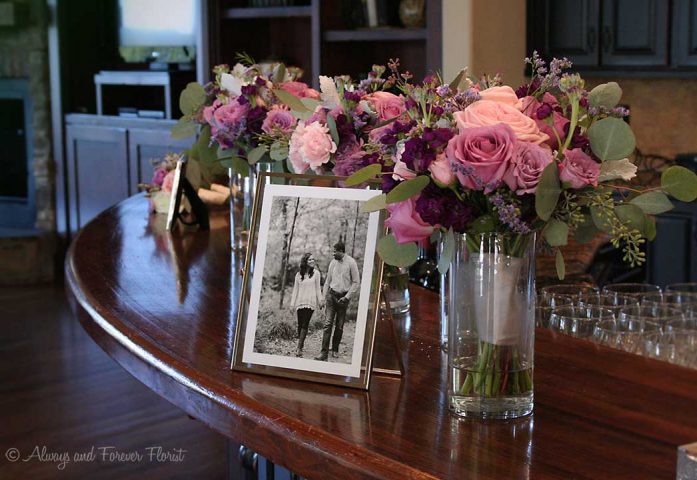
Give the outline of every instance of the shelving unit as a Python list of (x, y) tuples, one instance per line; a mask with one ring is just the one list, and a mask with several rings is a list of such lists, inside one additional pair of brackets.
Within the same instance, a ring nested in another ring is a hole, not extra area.
[[(336, 75), (347, 74), (356, 78), (368, 72), (372, 64), (384, 64), (391, 58), (399, 58), (403, 68), (419, 78), (427, 73), (440, 70), (442, 61), (442, 0), (427, 0), (425, 8), (426, 25), (422, 28), (402, 28), (398, 26), (350, 29), (348, 21), (342, 17), (342, 0), (307, 0), (306, 5), (278, 7), (246, 7), (246, 0), (209, 0), (209, 29), (211, 65), (234, 62), (234, 53), (245, 52), (258, 61), (275, 60), (300, 67), (305, 71), (304, 80), (317, 87), (318, 75)], [(399, 1), (392, 0), (393, 8), (398, 8)]]

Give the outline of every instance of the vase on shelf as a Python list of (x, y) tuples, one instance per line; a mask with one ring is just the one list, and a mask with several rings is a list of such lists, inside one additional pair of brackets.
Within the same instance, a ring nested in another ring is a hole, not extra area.
[(424, 24), (424, 0), (401, 0), (399, 7), (399, 17), (404, 27), (411, 28), (422, 27)]
[(258, 183), (259, 174), (262, 172), (271, 172), (274, 164), (267, 162), (260, 162), (251, 166), (248, 173), (242, 174), (229, 168), (230, 196), (230, 214), (231, 246), (233, 251), (241, 253), (245, 252), (249, 241), (255, 195)]
[(515, 418), (531, 414), (533, 407), (534, 314), (535, 298), (534, 275), (535, 253), (535, 235), (484, 234), (456, 234), (449, 272), (448, 396), (449, 408), (453, 414), (463, 417), (502, 419)]

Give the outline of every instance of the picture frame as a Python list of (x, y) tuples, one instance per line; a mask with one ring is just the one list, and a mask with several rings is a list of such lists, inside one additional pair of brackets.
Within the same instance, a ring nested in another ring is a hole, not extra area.
[[(367, 390), (373, 368), (373, 353), (380, 310), (381, 283), (383, 264), (377, 253), (377, 243), (384, 234), (384, 211), (363, 213), (359, 207), (369, 199), (381, 194), (380, 190), (339, 188), (342, 177), (318, 176), (262, 172), (258, 180), (252, 216), (251, 232), (242, 279), (231, 365), (232, 370), (338, 385)], [(308, 322), (306, 312), (298, 313), (301, 302), (314, 288), (307, 284), (319, 279), (321, 297), (310, 293), (312, 314)], [(344, 309), (343, 334), (339, 333), (336, 344), (338, 318), (345, 296), (348, 300)], [(308, 253), (305, 274), (301, 275), (304, 256)], [(346, 237), (351, 239), (350, 253), (346, 251)], [(344, 240), (344, 252), (336, 246)], [(304, 328), (303, 347), (298, 346)], [(308, 266), (312, 261), (316, 256), (311, 274)], [(336, 225), (342, 225), (343, 232), (336, 231)], [(343, 253), (340, 261), (336, 255)], [(292, 292), (297, 289), (295, 300)]]

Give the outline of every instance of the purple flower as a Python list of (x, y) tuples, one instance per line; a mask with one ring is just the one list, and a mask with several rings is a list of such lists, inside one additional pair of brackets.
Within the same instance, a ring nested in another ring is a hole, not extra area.
[(512, 203), (507, 203), (501, 194), (497, 193), (489, 197), (491, 202), (496, 208), (497, 213), (501, 222), (510, 228), (512, 232), (519, 234), (529, 234), (532, 230), (528, 224), (522, 220), (519, 209)]
[(241, 87), (241, 93), (244, 95), (255, 95), (257, 92), (257, 87), (254, 85), (245, 85)]
[(161, 187), (163, 183), (163, 181), (168, 172), (165, 168), (160, 167), (154, 170), (153, 176), (150, 183)]
[(344, 94), (344, 98), (348, 101), (359, 103), (363, 95), (363, 93), (359, 91), (355, 91), (353, 92), (349, 91), (345, 91)]
[(297, 120), (290, 111), (278, 108), (274, 108), (267, 113), (260, 130), (273, 135), (274, 131), (279, 131), (283, 133), (291, 133), (297, 122)]
[(416, 211), (424, 221), (432, 225), (440, 225), (445, 228), (453, 228), (454, 232), (464, 233), (467, 229), (473, 217), (472, 208), (459, 200), (452, 190), (439, 187), (432, 183), (422, 191), (419, 197), (416, 201)]
[(547, 103), (542, 103), (538, 109), (537, 108), (536, 115), (537, 119), (542, 120), (548, 117), (553, 113), (553, 109), (551, 105)]
[(255, 84), (259, 87), (265, 87), (267, 84), (267, 80), (264, 78), (260, 76), (258, 76), (255, 80)]

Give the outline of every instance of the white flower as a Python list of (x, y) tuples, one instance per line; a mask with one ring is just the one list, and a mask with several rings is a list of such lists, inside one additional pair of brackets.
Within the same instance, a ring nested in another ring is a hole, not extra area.
[(619, 179), (628, 181), (636, 176), (637, 168), (628, 158), (625, 158), (620, 160), (608, 161), (602, 162), (598, 182), (602, 182)]
[(334, 80), (329, 77), (320, 75), (319, 79), (321, 94), (322, 105), (327, 109), (331, 110), (341, 105), (341, 101)]
[(220, 81), (220, 87), (227, 92), (236, 96), (241, 96), (241, 88), (243, 85), (242, 81), (237, 77), (233, 75), (226, 73), (222, 73)]

